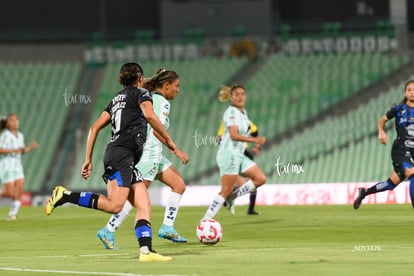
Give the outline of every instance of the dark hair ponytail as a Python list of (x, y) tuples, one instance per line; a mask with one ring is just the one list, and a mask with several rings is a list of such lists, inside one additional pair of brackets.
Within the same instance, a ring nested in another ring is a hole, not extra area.
[(159, 69), (158, 69), (155, 75), (148, 79), (145, 79), (144, 82), (143, 87), (147, 89), (149, 91), (153, 91), (161, 87), (166, 82), (171, 83), (175, 81), (175, 80), (179, 78), (178, 74), (174, 71), (168, 70), (161, 68)]
[(0, 131), (6, 128), (7, 122), (7, 117), (5, 116), (0, 116)]
[(126, 63), (121, 67), (119, 75), (119, 81), (122, 85), (126, 87), (134, 85), (139, 79), (143, 74), (143, 70), (141, 66), (137, 63), (133, 62), (129, 62), (131, 63)]

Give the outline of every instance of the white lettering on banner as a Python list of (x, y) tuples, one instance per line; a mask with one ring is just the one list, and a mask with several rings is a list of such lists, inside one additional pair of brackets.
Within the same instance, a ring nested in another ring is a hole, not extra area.
[(86, 62), (91, 63), (120, 62), (125, 62), (131, 60), (137, 60), (144, 61), (151, 60), (155, 61), (164, 60), (169, 60), (192, 59), (198, 58), (199, 54), (199, 47), (195, 44), (191, 43), (183, 44), (177, 43), (175, 44), (162, 44), (140, 45), (126, 45), (122, 47), (110, 46), (112, 45), (104, 46), (97, 46), (85, 50), (84, 58)]
[[(315, 205), (344, 204), (351, 205), (357, 196), (359, 187), (363, 187), (367, 188), (375, 184), (375, 182), (364, 182), (360, 183), (339, 183), (279, 184), (267, 184), (258, 188), (256, 204), (261, 205)], [(192, 186), (188, 185), (181, 201), (181, 206), (208, 206), (220, 190), (220, 186), (216, 185)], [(409, 204), (410, 202), (408, 183), (404, 182), (393, 190), (370, 195), (364, 199), (363, 204)], [(161, 205), (165, 205), (170, 191), (169, 187), (163, 187), (161, 190)], [(249, 196), (243, 196), (236, 199), (236, 205), (247, 205), (249, 202)]]
[(308, 37), (296, 39), (290, 39), (282, 45), (283, 52), (290, 55), (305, 55), (317, 53), (339, 53), (339, 54), (351, 52), (358, 53), (384, 52), (397, 49), (397, 39), (386, 36), (376, 36), (371, 35), (367, 36), (362, 36), (340, 37), (335, 38), (331, 37), (317, 38), (308, 38)]

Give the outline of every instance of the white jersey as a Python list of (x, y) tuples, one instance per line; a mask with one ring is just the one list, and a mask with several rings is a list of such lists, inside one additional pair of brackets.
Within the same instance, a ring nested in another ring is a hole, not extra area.
[[(25, 147), (24, 142), (24, 137), (22, 133), (18, 132), (16, 137), (10, 130), (6, 129), (0, 133), (0, 148), (7, 149), (20, 149)], [(22, 171), (21, 153), (15, 154), (17, 153), (11, 153), (7, 154), (0, 154), (0, 172), (15, 171)]]
[[(141, 157), (140, 162), (157, 161), (161, 160), (163, 144), (157, 139), (153, 132), (153, 129), (149, 123), (147, 129), (147, 138), (143, 148), (143, 153)], [(169, 118), (168, 118), (170, 111), (170, 103), (159, 93), (155, 92), (153, 95), (153, 105), (154, 111), (164, 128), (167, 129), (169, 128)]]
[(250, 133), (250, 121), (245, 110), (241, 111), (237, 108), (233, 106), (229, 106), (226, 110), (223, 116), (224, 128), (224, 132), (220, 142), (220, 148), (225, 149), (230, 149), (240, 151), (238, 152), (244, 153), (246, 147), (246, 143), (241, 141), (233, 141), (230, 136), (228, 129), (231, 126), (237, 126), (239, 134), (248, 137)]

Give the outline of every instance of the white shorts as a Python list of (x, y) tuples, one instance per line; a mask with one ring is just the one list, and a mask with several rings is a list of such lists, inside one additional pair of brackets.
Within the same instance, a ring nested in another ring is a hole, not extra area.
[(137, 168), (141, 173), (144, 180), (153, 181), (154, 181), (155, 178), (157, 174), (164, 171), (169, 168), (172, 164), (163, 154), (159, 161), (149, 160), (144, 162), (140, 161), (139, 162), (136, 166)]
[(0, 171), (0, 183), (4, 184), (7, 183), (11, 183), (18, 179), (23, 178), (24, 178), (24, 175), (22, 167), (21, 169), (17, 169), (11, 170)]
[(242, 153), (236, 150), (227, 149), (223, 148), (220, 148), (217, 153), (216, 159), (218, 167), (220, 172), (220, 176), (227, 175), (236, 175), (241, 174), (250, 168), (257, 164)]

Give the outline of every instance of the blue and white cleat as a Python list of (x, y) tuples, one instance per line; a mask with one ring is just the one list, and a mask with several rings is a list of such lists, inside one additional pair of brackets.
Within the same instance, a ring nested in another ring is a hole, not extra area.
[(158, 236), (161, 238), (171, 240), (172, 242), (179, 243), (186, 243), (187, 241), (184, 237), (180, 236), (173, 226), (170, 226), (163, 224), (161, 228), (159, 229)]
[(115, 237), (114, 233), (110, 232), (106, 227), (104, 227), (97, 232), (97, 236), (101, 242), (102, 242), (106, 249), (111, 250), (118, 250), (118, 248), (115, 244)]

